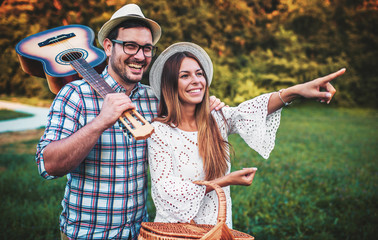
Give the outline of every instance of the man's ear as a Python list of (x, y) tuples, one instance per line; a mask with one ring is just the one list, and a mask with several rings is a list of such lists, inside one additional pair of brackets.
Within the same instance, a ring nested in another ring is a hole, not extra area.
[(108, 58), (111, 55), (112, 51), (113, 44), (111, 40), (107, 38), (105, 38), (103, 42), (103, 47), (105, 52)]

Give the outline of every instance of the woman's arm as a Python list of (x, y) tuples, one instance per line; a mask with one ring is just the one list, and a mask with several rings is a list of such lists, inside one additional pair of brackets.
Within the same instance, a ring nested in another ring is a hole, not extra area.
[(322, 102), (327, 102), (327, 105), (331, 100), (336, 91), (334, 87), (329, 82), (345, 73), (346, 69), (344, 67), (343, 69), (323, 77), (318, 78), (314, 80), (301, 84), (295, 85), (291, 87), (284, 89), (272, 94), (269, 100), (268, 107), (268, 114), (272, 113), (281, 108), (287, 103), (291, 102), (297, 98), (301, 96), (307, 98), (316, 98)]

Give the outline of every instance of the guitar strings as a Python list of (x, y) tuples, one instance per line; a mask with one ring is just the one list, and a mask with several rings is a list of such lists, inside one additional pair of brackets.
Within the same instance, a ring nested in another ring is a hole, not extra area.
[[(76, 72), (78, 72), (82, 75), (85, 73), (86, 76), (82, 76), (84, 79), (84, 77), (91, 81), (88, 83), (96, 85), (99, 89), (102, 89), (102, 87), (98, 80), (95, 76), (98, 74), (85, 60), (83, 54), (78, 51), (75, 51), (69, 39), (64, 39), (66, 40), (60, 41), (57, 37), (52, 43), (60, 46), (62, 51), (67, 51), (67, 53), (62, 55), (61, 60), (64, 61), (68, 60), (74, 68), (76, 71), (76, 69), (80, 70)], [(80, 63), (79, 63), (78, 59), (83, 59), (90, 67), (91, 68), (87, 68)], [(106, 94), (107, 93), (103, 94), (99, 93), (100, 95), (104, 95), (103, 98)], [(92, 74), (88, 71), (93, 70)]]
[[(62, 51), (68, 51), (67, 53), (62, 55), (62, 59), (64, 62), (63, 56), (67, 58), (67, 59), (70, 63), (70, 65), (74, 65), (74, 69), (76, 69), (80, 70), (76, 72), (88, 73), (81, 77), (86, 78), (87, 78), (89, 84), (92, 85), (92, 84), (97, 85), (97, 86), (100, 90), (102, 87), (98, 80), (90, 74), (89, 73), (88, 69), (87, 69), (80, 64), (76, 64), (78, 61), (78, 59), (82, 58), (85, 60), (80, 52), (72, 50), (74, 49), (69, 40), (59, 41), (61, 40), (57, 39), (53, 41), (53, 44), (59, 45), (62, 49)], [(126, 118), (121, 117), (125, 120), (127, 120), (125, 125), (125, 123), (120, 122), (120, 128), (123, 134), (127, 137), (129, 137), (127, 130), (132, 131), (131, 129), (127, 129), (126, 125), (136, 127), (128, 120), (130, 119)], [(143, 125), (145, 125), (145, 123), (138, 118), (135, 119)], [(102, 96), (103, 94), (98, 93)], [(101, 97), (105, 97), (105, 94), (104, 96)], [(124, 127), (121, 126), (122, 124)]]
[[(63, 41), (59, 41), (59, 39), (57, 39), (52, 43), (54, 43), (61, 46), (62, 47), (62, 51), (67, 51), (67, 53), (63, 55), (62, 58), (63, 61), (65, 61), (65, 59), (63, 59), (63, 56), (71, 63), (76, 65), (75, 66), (75, 68), (77, 68), (82, 71), (82, 73), (86, 72), (87, 73), (89, 71), (80, 64), (75, 64), (77, 61), (78, 59), (82, 58), (85, 60), (80, 52), (74, 50), (74, 48), (68, 39)], [(98, 85), (99, 85), (97, 80), (90, 74), (86, 74), (85, 78), (86, 77), (91, 79), (88, 80), (93, 80), (92, 83)]]

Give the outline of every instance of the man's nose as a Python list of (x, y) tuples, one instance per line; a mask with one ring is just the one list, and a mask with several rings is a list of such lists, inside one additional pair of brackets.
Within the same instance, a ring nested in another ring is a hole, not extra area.
[(144, 59), (145, 57), (143, 50), (143, 48), (141, 47), (134, 56), (135, 58), (140, 59)]

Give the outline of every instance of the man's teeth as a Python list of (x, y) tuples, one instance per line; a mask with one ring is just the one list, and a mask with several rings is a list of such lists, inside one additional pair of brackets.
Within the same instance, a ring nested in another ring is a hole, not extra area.
[(141, 69), (142, 67), (142, 65), (132, 64), (127, 65), (132, 68)]

